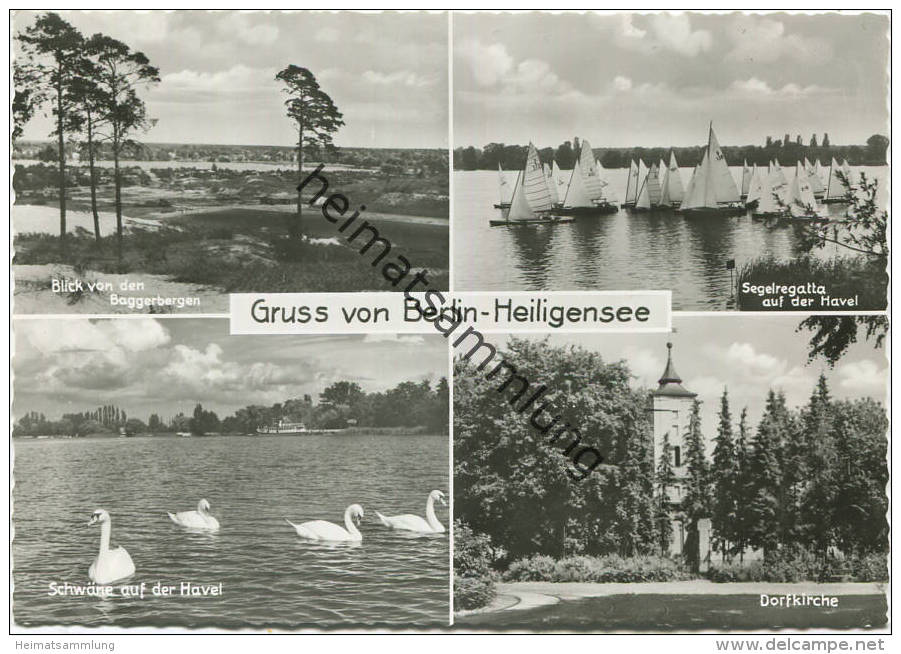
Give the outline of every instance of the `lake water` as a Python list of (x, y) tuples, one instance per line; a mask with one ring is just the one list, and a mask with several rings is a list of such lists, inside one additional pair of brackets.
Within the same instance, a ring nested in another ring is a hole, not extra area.
[[(670, 212), (631, 213), (621, 210), (617, 213), (555, 226), (490, 227), (489, 219), (501, 218), (492, 205), (498, 201), (498, 173), (494, 171), (455, 171), (454, 176), (454, 289), (462, 291), (547, 290), (673, 290), (673, 310), (725, 310), (730, 293), (730, 276), (725, 263), (734, 258), (738, 268), (753, 259), (771, 254), (781, 260), (796, 257), (801, 225), (753, 219), (750, 214), (727, 218), (685, 218)], [(628, 169), (604, 171), (616, 198), (624, 198)], [(884, 167), (853, 168), (855, 178), (860, 169), (879, 180), (884, 191), (888, 169)], [(832, 216), (841, 216), (847, 204), (825, 205)], [(837, 246), (819, 252), (817, 256), (832, 257), (839, 254)], [(517, 172), (508, 170), (509, 189), (513, 188)], [(687, 185), (692, 170), (681, 169), (683, 184)], [(741, 167), (731, 169), (735, 180), (741, 180)]]
[[(17, 625), (172, 626), (191, 628), (286, 628), (373, 625), (443, 626), (449, 621), (449, 547), (447, 534), (419, 536), (392, 532), (378, 524), (375, 510), (386, 514), (413, 513), (424, 516), (427, 495), (433, 488), (448, 492), (448, 442), (446, 436), (314, 435), (300, 437), (268, 436), (185, 438), (159, 437), (14, 441), (13, 617)], [(99, 546), (100, 528), (85, 526), (96, 508), (108, 510), (112, 520), (112, 545), (126, 547), (137, 569), (127, 584), (154, 583), (224, 584), (222, 597), (127, 598), (49, 597), (49, 582), (89, 585), (88, 570)], [(318, 518), (342, 524), (344, 509), (353, 502), (365, 508), (360, 546), (315, 544), (299, 539), (284, 518), (296, 523)], [(194, 509), (201, 496), (209, 500), (222, 529), (215, 535), (187, 533), (171, 522), (165, 513)], [(447, 508), (435, 506), (439, 519), (447, 527)]]

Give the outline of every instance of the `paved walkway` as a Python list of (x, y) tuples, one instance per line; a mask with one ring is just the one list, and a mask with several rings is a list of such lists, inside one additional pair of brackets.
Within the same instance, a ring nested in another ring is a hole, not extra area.
[(526, 582), (498, 583), (497, 588), (497, 597), (489, 606), (466, 614), (522, 610), (559, 603), (561, 601), (620, 595), (776, 595), (797, 594), (841, 596), (885, 595), (887, 588), (887, 583), (817, 583), (813, 582), (783, 583), (754, 582), (716, 583), (706, 580), (638, 583)]

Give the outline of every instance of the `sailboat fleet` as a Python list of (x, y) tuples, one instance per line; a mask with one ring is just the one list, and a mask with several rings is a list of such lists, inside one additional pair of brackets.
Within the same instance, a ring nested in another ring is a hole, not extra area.
[(649, 167), (641, 160), (630, 162), (624, 201), (618, 205), (613, 197), (603, 169), (586, 140), (582, 141), (578, 159), (572, 170), (561, 170), (556, 162), (542, 164), (535, 146), (530, 142), (524, 169), (519, 172), (509, 200), (505, 201), (508, 182), (499, 165), (500, 202), (494, 205), (501, 213), (502, 220), (490, 220), (490, 225), (507, 225), (572, 222), (575, 217), (592, 217), (616, 212), (619, 207), (631, 212), (670, 211), (686, 216), (729, 216), (750, 213), (759, 217), (787, 217), (799, 219), (825, 219), (826, 213), (823, 203), (846, 201), (846, 183), (850, 182), (851, 172), (846, 160), (839, 164), (834, 157), (826, 170), (817, 159), (813, 164), (806, 158), (796, 164), (793, 177), (789, 180), (776, 158), (765, 168), (743, 162), (741, 184), (737, 185), (727, 164), (711, 122), (706, 149), (685, 186), (673, 151), (667, 164), (663, 159)]

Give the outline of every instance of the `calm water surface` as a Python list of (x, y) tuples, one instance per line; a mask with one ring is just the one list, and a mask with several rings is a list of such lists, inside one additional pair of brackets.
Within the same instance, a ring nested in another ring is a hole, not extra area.
[[(455, 289), (464, 291), (487, 290), (673, 290), (673, 310), (707, 310), (726, 309), (730, 293), (730, 277), (725, 263), (734, 257), (738, 268), (755, 258), (772, 255), (781, 260), (796, 257), (800, 226), (784, 221), (778, 224), (746, 216), (705, 219), (682, 217), (671, 212), (629, 213), (623, 210), (614, 215), (578, 220), (574, 223), (554, 226), (490, 227), (488, 221), (500, 217), (492, 205), (498, 201), (498, 173), (494, 171), (458, 171), (454, 173)], [(606, 170), (606, 176), (616, 198), (624, 198), (628, 169)], [(879, 180), (883, 191), (887, 175), (885, 167), (853, 168), (855, 177), (860, 170)], [(830, 215), (840, 217), (847, 204), (826, 205)], [(828, 258), (840, 254), (834, 246), (817, 254)], [(681, 169), (683, 184), (687, 186), (691, 169)], [(741, 180), (741, 167), (731, 169), (735, 180)], [(516, 171), (506, 173), (512, 190)]]
[[(427, 495), (433, 488), (448, 492), (448, 445), (446, 436), (316, 435), (300, 437), (271, 436), (186, 438), (154, 437), (26, 441), (15, 441), (13, 540), (14, 618), (17, 625), (160, 626), (240, 628), (391, 624), (425, 626), (447, 625), (449, 597), (449, 551), (447, 534), (419, 536), (394, 533), (377, 524), (375, 512), (424, 514)], [(85, 525), (96, 508), (106, 509), (112, 516), (112, 544), (124, 546), (133, 558), (137, 573), (126, 584), (157, 583), (223, 584), (223, 597), (125, 598), (49, 597), (48, 583), (90, 584), (87, 572), (99, 546), (100, 528)], [(343, 512), (349, 503), (361, 503), (366, 513), (360, 528), (364, 538), (360, 546), (304, 542), (284, 520), (326, 519), (343, 525)], [(214, 535), (190, 534), (170, 522), (165, 511), (193, 510), (201, 496), (209, 500), (222, 529)], [(435, 506), (440, 520), (447, 526), (447, 509)]]

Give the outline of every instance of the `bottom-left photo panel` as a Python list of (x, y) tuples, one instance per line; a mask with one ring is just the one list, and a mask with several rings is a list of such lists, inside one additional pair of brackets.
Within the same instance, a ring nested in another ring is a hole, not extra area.
[(350, 628), (355, 626), (444, 627), (449, 619), (449, 361), (446, 341), (440, 336), (348, 335), (232, 336), (227, 319), (16, 319), (13, 363), (12, 628), (81, 627), (285, 630)]

